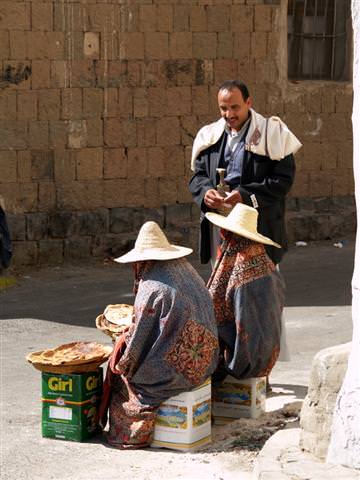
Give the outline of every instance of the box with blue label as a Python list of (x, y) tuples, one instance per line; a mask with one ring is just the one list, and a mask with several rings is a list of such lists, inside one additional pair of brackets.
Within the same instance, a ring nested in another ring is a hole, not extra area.
[(215, 424), (224, 424), (239, 418), (258, 418), (261, 414), (265, 412), (266, 392), (266, 377), (259, 377), (240, 380), (228, 375), (219, 386), (213, 386), (212, 410), (215, 422)]
[(163, 402), (159, 408), (156, 421), (153, 442), (150, 446), (160, 448), (168, 448), (177, 450), (190, 451), (198, 449), (211, 441), (211, 382), (209, 378), (208, 380), (197, 388), (191, 391), (182, 393)]

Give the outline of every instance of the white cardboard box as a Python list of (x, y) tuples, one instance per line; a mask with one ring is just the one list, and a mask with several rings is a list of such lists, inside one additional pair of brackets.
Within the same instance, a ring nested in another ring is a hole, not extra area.
[(213, 395), (212, 412), (215, 420), (215, 424), (224, 424), (239, 418), (257, 418), (265, 411), (266, 395), (266, 377), (251, 378), (243, 380), (239, 380), (229, 375), (228, 375), (219, 387), (213, 387)]
[(186, 392), (170, 398), (160, 405), (156, 421), (153, 441), (151, 446), (187, 451), (191, 451), (203, 446), (211, 442), (211, 381), (210, 377), (206, 382), (192, 391)]

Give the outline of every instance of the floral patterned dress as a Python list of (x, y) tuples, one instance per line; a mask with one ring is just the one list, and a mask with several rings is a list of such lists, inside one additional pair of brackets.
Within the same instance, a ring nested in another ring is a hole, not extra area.
[(108, 442), (119, 448), (139, 448), (151, 444), (157, 409), (164, 400), (201, 384), (212, 374), (216, 367), (218, 358), (218, 339), (212, 299), (203, 281), (186, 259), (178, 259), (169, 261), (142, 262), (138, 282), (134, 307), (135, 321), (127, 335), (119, 338), (110, 361), (106, 383), (111, 383), (110, 392), (109, 425)]
[(285, 290), (284, 281), (265, 251), (264, 245), (244, 238), (225, 230), (220, 230), (224, 240), (219, 249), (216, 263), (208, 284), (208, 288), (213, 299), (218, 330), (220, 347), (220, 356), (219, 365), (216, 372), (213, 376), (214, 383), (222, 381), (228, 373), (238, 379), (265, 376), (269, 374), (277, 359), (280, 351), (281, 319), (284, 301)]

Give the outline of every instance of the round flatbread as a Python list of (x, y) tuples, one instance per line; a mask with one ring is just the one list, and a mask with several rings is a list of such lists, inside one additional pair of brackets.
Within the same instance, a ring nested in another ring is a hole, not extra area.
[(96, 371), (99, 367), (105, 360), (99, 360), (95, 361), (92, 361), (88, 363), (74, 364), (76, 365), (70, 364), (72, 365), (64, 364), (58, 365), (46, 364), (31, 362), (34, 368), (43, 372), (58, 374), (67, 374), (84, 373), (89, 372)]
[(97, 328), (107, 335), (111, 337), (114, 342), (118, 336), (125, 331), (128, 327), (123, 325), (117, 325), (112, 323), (107, 320), (106, 319), (103, 314), (102, 314), (97, 317), (95, 322)]
[(134, 308), (132, 305), (124, 304), (115, 304), (113, 305), (111, 304), (106, 307), (103, 314), (106, 320), (111, 323), (120, 326), (129, 326), (132, 322), (132, 317), (134, 312)]
[(71, 343), (61, 345), (53, 349), (50, 349), (29, 353), (26, 358), (30, 363), (34, 363), (46, 365), (77, 365), (85, 363), (97, 362), (98, 361), (101, 363), (109, 357), (112, 351), (112, 347), (102, 345), (96, 342), (73, 342)]

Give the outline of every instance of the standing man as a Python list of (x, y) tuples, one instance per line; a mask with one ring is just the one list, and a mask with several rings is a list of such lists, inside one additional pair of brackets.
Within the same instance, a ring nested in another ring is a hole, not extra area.
[[(194, 200), (201, 209), (200, 230), (200, 257), (202, 264), (216, 258), (216, 251), (220, 241), (217, 229), (213, 227), (205, 216), (205, 212), (230, 209), (238, 203), (243, 203), (257, 209), (259, 214), (258, 230), (262, 234), (271, 238), (283, 247), (279, 249), (270, 246), (266, 247), (267, 254), (275, 264), (279, 263), (287, 245), (285, 223), (285, 197), (293, 184), (295, 172), (295, 165), (293, 155), (302, 145), (278, 117), (265, 118), (252, 109), (252, 101), (246, 84), (236, 80), (228, 80), (220, 86), (218, 94), (218, 103), (222, 119), (202, 128), (198, 133), (194, 141), (192, 156), (192, 169), (194, 173), (188, 185)], [(216, 188), (219, 183), (218, 167), (225, 169), (225, 182), (230, 188), (225, 198)]]

